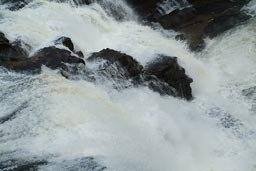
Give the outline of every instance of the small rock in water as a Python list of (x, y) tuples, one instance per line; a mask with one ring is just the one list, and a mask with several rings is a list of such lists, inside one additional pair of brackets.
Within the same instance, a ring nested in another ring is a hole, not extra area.
[(58, 44), (56, 45), (60, 44), (64, 45), (66, 47), (71, 51), (73, 52), (74, 50), (74, 46), (72, 40), (68, 37), (63, 36), (63, 37), (58, 38), (55, 42), (55, 44)]

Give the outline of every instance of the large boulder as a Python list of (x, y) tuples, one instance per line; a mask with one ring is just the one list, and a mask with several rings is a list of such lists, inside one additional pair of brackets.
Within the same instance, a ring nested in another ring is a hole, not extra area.
[[(110, 49), (104, 49), (99, 52), (94, 53), (86, 60), (89, 62), (97, 62), (101, 65), (92, 65), (97, 67), (92, 71), (101, 76), (106, 77), (108, 81), (114, 81), (113, 85), (119, 85), (118, 89), (119, 88), (125, 88), (130, 85), (139, 86), (147, 86), (152, 90), (162, 95), (168, 95), (183, 98), (187, 100), (192, 100), (192, 90), (190, 85), (193, 80), (185, 74), (185, 69), (180, 66), (177, 61), (177, 57), (172, 57), (161, 55), (156, 59), (147, 64), (144, 68), (132, 57), (126, 54)], [(132, 84), (126, 84), (127, 81)], [(97, 81), (97, 77), (93, 80)]]
[[(192, 90), (190, 86), (190, 85), (193, 81), (190, 77), (186, 75), (185, 70), (185, 69), (180, 66), (177, 61), (177, 57), (173, 57), (165, 56), (162, 55), (156, 59), (148, 64), (145, 68), (144, 72), (145, 76), (154, 76), (162, 82), (166, 83), (170, 87), (168, 88), (165, 84), (161, 83), (160, 86), (169, 91), (166, 92), (169, 92), (173, 90), (173, 89), (177, 92), (173, 95), (190, 100), (192, 99)], [(153, 87), (153, 90), (160, 91), (158, 90)], [(162, 95), (165, 92), (161, 92)], [(165, 93), (168, 94), (170, 93)]]

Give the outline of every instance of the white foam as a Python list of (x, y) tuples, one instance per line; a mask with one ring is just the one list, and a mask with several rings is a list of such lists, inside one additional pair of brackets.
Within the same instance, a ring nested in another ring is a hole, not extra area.
[[(49, 160), (55, 157), (66, 158), (77, 158), (87, 156), (102, 156), (101, 163), (107, 166), (109, 170), (168, 171), (196, 171), (200, 170), (209, 171), (255, 171), (256, 144), (255, 139), (255, 117), (250, 109), (251, 102), (241, 95), (241, 90), (255, 84), (255, 36), (255, 21), (251, 20), (249, 24), (208, 42), (207, 49), (200, 54), (196, 55), (188, 51), (186, 45), (173, 39), (173, 32), (167, 39), (162, 32), (140, 24), (135, 21), (127, 21), (119, 22), (110, 17), (97, 3), (87, 6), (72, 7), (68, 4), (59, 3), (40, 0), (19, 11), (13, 12), (6, 10), (0, 12), (3, 17), (1, 21), (1, 29), (9, 39), (14, 40), (18, 37), (31, 45), (34, 51), (45, 46), (51, 45), (53, 40), (62, 35), (71, 37), (77, 49), (82, 50), (85, 55), (108, 47), (121, 51), (133, 56), (144, 65), (161, 53), (172, 56), (177, 56), (180, 63), (194, 80), (192, 87), (195, 99), (190, 103), (173, 97), (163, 97), (146, 88), (132, 88), (121, 91), (114, 90), (105, 85), (95, 85), (84, 80), (76, 81), (67, 80), (55, 71), (44, 68), (42, 74), (35, 76), (28, 76), (0, 71), (0, 92), (2, 96), (7, 92), (6, 98), (0, 100), (0, 117), (4, 115), (24, 102), (29, 105), (17, 114), (13, 120), (0, 125), (0, 152), (18, 151), (14, 153), (15, 157), (30, 155), (38, 155)], [(228, 114), (242, 123), (229, 128), (225, 127), (223, 121)]]

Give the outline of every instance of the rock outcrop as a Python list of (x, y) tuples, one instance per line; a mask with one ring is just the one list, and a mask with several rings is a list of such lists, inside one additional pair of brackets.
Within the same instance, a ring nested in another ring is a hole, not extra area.
[(170, 95), (176, 97), (180, 97), (188, 100), (192, 100), (192, 90), (190, 86), (193, 80), (185, 74), (185, 69), (180, 66), (177, 61), (177, 57), (172, 57), (161, 55), (156, 59), (152, 61), (144, 67), (143, 67), (132, 57), (126, 54), (110, 49), (105, 49), (99, 52), (93, 53), (87, 60), (88, 62), (97, 61), (99, 62), (104, 61), (103, 65), (99, 66), (99, 68), (95, 68), (96, 72), (103, 72), (105, 76), (111, 79), (111, 80), (120, 81), (120, 79), (123, 81), (131, 81), (133, 85), (138, 86), (146, 86), (162, 95)]
[(56, 40), (54, 44), (61, 44), (69, 49), (60, 49), (53, 46), (43, 48), (30, 57), (29, 58), (22, 48), (17, 44), (11, 44), (4, 34), (0, 32), (0, 65), (8, 69), (19, 72), (40, 73), (42, 64), (52, 69), (60, 69), (62, 75), (67, 78), (72, 79), (82, 74), (87, 80), (93, 82), (103, 79), (114, 82), (115, 85), (123, 85), (121, 86), (114, 86), (114, 88), (125, 88), (129, 86), (146, 86), (162, 95), (169, 95), (182, 98), (188, 100), (192, 100), (192, 91), (190, 85), (193, 80), (185, 74), (185, 69), (178, 64), (176, 57), (171, 57), (160, 55), (155, 60), (150, 62), (144, 67), (137, 61), (133, 57), (121, 52), (110, 49), (104, 49), (98, 52), (93, 53), (87, 58), (86, 62), (91, 63), (99, 63), (99, 65), (95, 65), (94, 69), (91, 69), (84, 67), (85, 63), (83, 56), (82, 52), (76, 52), (77, 56), (74, 55), (74, 46), (72, 40), (67, 37), (62, 37)]
[[(59, 49), (55, 47), (47, 47), (40, 50), (34, 55), (31, 57), (25, 56), (24, 51), (21, 47), (13, 45), (8, 40), (3, 33), (0, 33), (0, 66), (7, 67), (5, 68), (13, 70), (22, 72), (20, 71), (40, 72), (42, 64), (52, 69), (56, 69), (59, 68), (64, 67), (65, 63), (74, 64), (81, 63), (85, 63), (83, 59), (72, 55), (70, 51), (63, 49)], [(73, 42), (70, 39), (71, 43)]]
[(205, 48), (204, 38), (208, 37), (213, 38), (230, 29), (244, 22), (250, 18), (250, 16), (244, 13), (241, 9), (243, 6), (249, 2), (249, 0), (188, 0), (191, 6), (177, 9), (167, 14), (161, 15), (163, 14), (159, 13), (158, 6), (164, 1), (162, 0), (139, 1), (133, 0), (127, 0), (141, 16), (145, 20), (153, 22), (158, 22), (163, 28), (168, 29), (172, 29), (181, 33), (177, 37), (179, 40), (182, 36), (182, 39), (187, 41), (189, 46), (190, 50), (198, 52)]

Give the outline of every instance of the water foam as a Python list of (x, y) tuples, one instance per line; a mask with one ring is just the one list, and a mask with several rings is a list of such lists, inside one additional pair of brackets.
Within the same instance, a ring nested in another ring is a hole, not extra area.
[(33, 76), (18, 74), (1, 70), (0, 75), (0, 118), (13, 113), (12, 118), (0, 125), (0, 161), (14, 158), (27, 158), (36, 157), (49, 160), (52, 164), (43, 166), (40, 170), (50, 170), (54, 168), (70, 169), (65, 162), (78, 166), (78, 161), (74, 159), (92, 156), (102, 165), (106, 166), (110, 170), (167, 171), (171, 170), (180, 171), (188, 170), (192, 171), (205, 170), (214, 171), (255, 170), (255, 148), (256, 142), (255, 111), (251, 110), (252, 102), (246, 99), (241, 92), (244, 88), (252, 87), (255, 82), (255, 35), (255, 19), (250, 20), (248, 24), (231, 31), (216, 39), (209, 41), (206, 50), (199, 54), (192, 54), (182, 42), (177, 42), (174, 38), (175, 33), (169, 32), (168, 37), (160, 30), (154, 30), (149, 27), (141, 25), (136, 21), (117, 21), (107, 14), (100, 4), (94, 3), (88, 6), (71, 6), (67, 3), (59, 3), (40, 0), (33, 2), (23, 9), (15, 12), (1, 10), (1, 30), (13, 41), (18, 38), (23, 40), (32, 46), (31, 53), (45, 46), (52, 45), (56, 37), (64, 35), (71, 37), (77, 49), (82, 50), (85, 55), (109, 47), (130, 54), (143, 64), (155, 58), (160, 53), (178, 57), (179, 62), (194, 80), (193, 86), (194, 100), (189, 102), (171, 97), (163, 97), (145, 88), (130, 88), (122, 91), (114, 90), (103, 84), (93, 84), (84, 80), (74, 81), (63, 78), (58, 72), (43, 68), (43, 74)]

